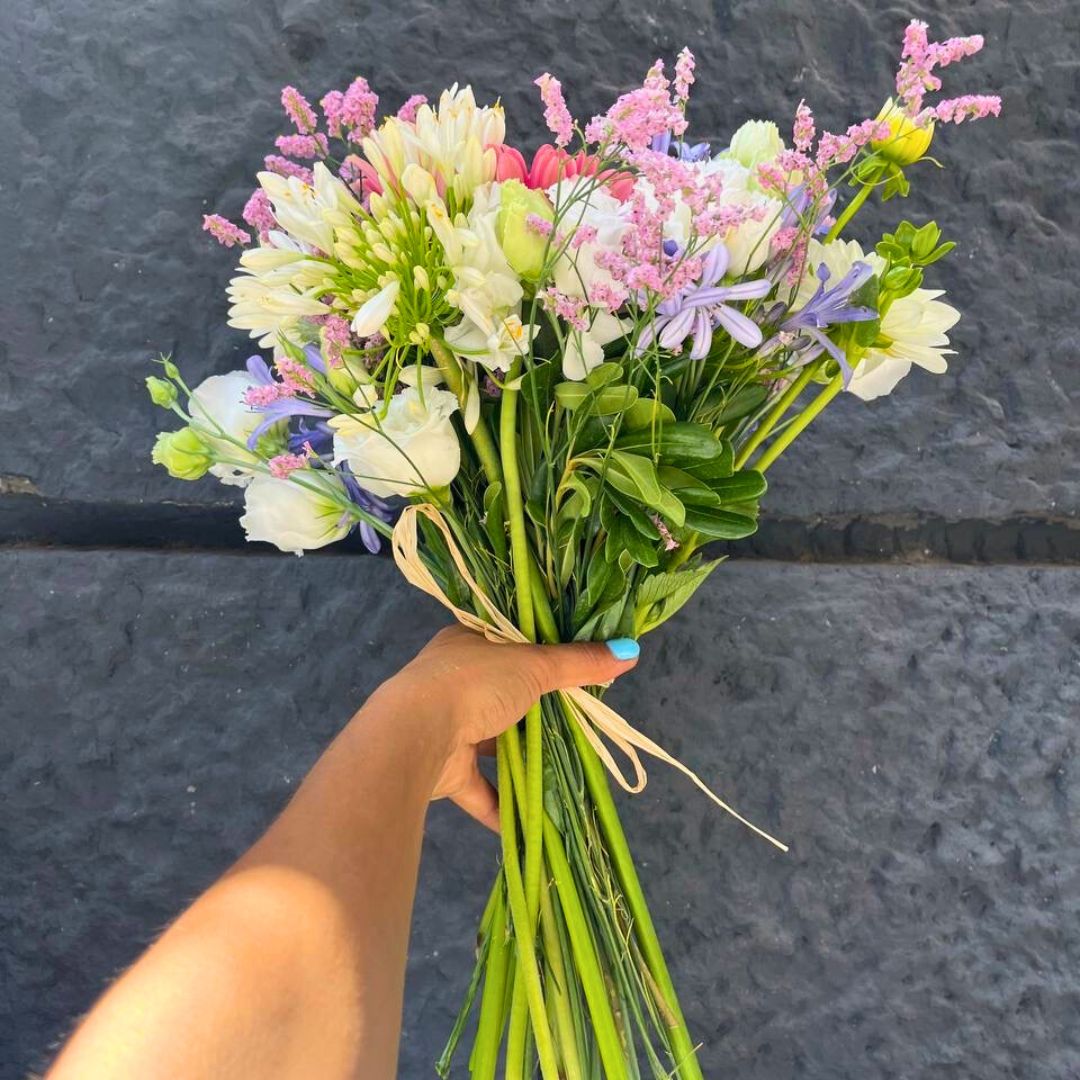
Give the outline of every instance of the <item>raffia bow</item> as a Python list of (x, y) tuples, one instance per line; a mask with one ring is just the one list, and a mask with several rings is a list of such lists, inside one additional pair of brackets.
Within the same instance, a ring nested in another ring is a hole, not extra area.
[[(466, 628), (481, 633), (491, 642), (529, 644), (528, 640), (512, 622), (496, 608), (471, 575), (456, 540), (439, 510), (431, 504), (414, 504), (406, 507), (393, 531), (392, 544), (394, 559), (406, 580), (438, 601)], [(642, 751), (680, 771), (721, 808), (751, 830), (786, 853), (788, 847), (752, 823), (723, 801), (691, 770), (630, 724), (602, 701), (583, 689), (570, 688), (557, 691), (587, 740), (611, 774), (623, 789), (631, 793), (640, 793), (647, 784), (647, 774), (637, 750)], [(450, 600), (419, 555), (417, 516), (426, 517), (442, 534), (457, 570), (490, 621), (456, 605)], [(636, 777), (631, 783), (597, 732), (602, 733), (626, 756)]]

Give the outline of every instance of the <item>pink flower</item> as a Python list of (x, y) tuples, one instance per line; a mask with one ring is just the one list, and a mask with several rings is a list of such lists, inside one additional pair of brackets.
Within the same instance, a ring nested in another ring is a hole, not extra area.
[(264, 158), (264, 163), (267, 170), (286, 177), (296, 177), (311, 186), (314, 182), (314, 177), (311, 170), (279, 155), (269, 155)]
[(560, 82), (549, 73), (545, 73), (533, 82), (540, 88), (541, 98), (545, 106), (545, 121), (550, 131), (556, 136), (555, 141), (557, 146), (565, 146), (572, 139), (574, 123), (563, 96)]
[(588, 305), (584, 299), (568, 295), (551, 286), (540, 294), (541, 302), (545, 309), (564, 319), (573, 328), (583, 332), (589, 328)]
[(499, 182), (512, 179), (527, 183), (528, 171), (524, 157), (520, 151), (513, 147), (506, 144), (492, 144), (486, 148), (495, 152), (496, 167), (494, 179)]
[(275, 369), (281, 380), (282, 387), (293, 394), (310, 395), (314, 389), (314, 381), (312, 373), (302, 362), (296, 361), (286, 356), (281, 356), (275, 362)]
[(343, 350), (351, 347), (351, 333), (348, 320), (339, 315), (331, 314), (325, 318), (321, 331), (321, 339), (323, 347), (323, 353), (329, 366), (333, 368), (339, 367), (343, 362)]
[(309, 102), (295, 87), (287, 86), (282, 89), (281, 96), (281, 103), (290, 120), (301, 134), (313, 134), (317, 125), (316, 116)]
[(799, 102), (793, 127), (793, 141), (796, 149), (801, 152), (806, 153), (810, 150), (815, 138), (815, 127), (813, 115), (809, 107), (803, 100)]
[(976, 53), (982, 49), (985, 39), (980, 35), (952, 38), (940, 43), (929, 43), (926, 22), (912, 20), (905, 32), (902, 53), (902, 62), (896, 75), (896, 89), (901, 106), (908, 115), (914, 117), (921, 112), (925, 92), (941, 90), (941, 80), (932, 73), (936, 68), (943, 67)]
[(287, 479), (291, 473), (308, 467), (308, 454), (295, 454), (285, 453), (271, 458), (268, 462), (268, 467), (271, 475), (279, 479)]
[(676, 61), (674, 87), (675, 96), (678, 101), (685, 103), (688, 98), (690, 88), (694, 82), (695, 58), (688, 48), (684, 47), (679, 54)]
[(371, 90), (366, 78), (356, 77), (344, 93), (340, 91), (330, 91), (322, 99), (320, 103), (327, 121), (328, 130), (334, 138), (346, 138), (358, 143), (374, 129), (379, 96)]
[(407, 123), (411, 123), (415, 122), (417, 112), (421, 106), (427, 104), (428, 98), (422, 94), (414, 94), (408, 98), (398, 111), (397, 118)]
[(634, 179), (630, 173), (608, 170), (598, 174), (600, 159), (581, 150), (575, 156), (551, 144), (543, 144), (537, 150), (527, 174), (521, 178), (528, 187), (544, 190), (561, 181), (581, 176), (596, 176), (604, 182), (609, 193), (621, 201), (625, 201), (633, 187)]
[(658, 60), (647, 75), (642, 87), (622, 95), (604, 116), (594, 117), (585, 130), (586, 141), (606, 146), (619, 145), (632, 152), (646, 149), (655, 135), (671, 132), (678, 136), (685, 132), (688, 123), (678, 102), (673, 101), (669, 93), (670, 84), (663, 74), (663, 64)]
[(999, 96), (983, 95), (966, 95), (960, 97), (944, 100), (932, 108), (924, 111), (919, 118), (920, 124), (932, 119), (943, 122), (961, 123), (966, 119), (975, 119), (984, 118), (989, 115), (999, 116), (1001, 107), (1001, 100)]
[(226, 247), (231, 247), (236, 244), (245, 245), (250, 243), (252, 239), (250, 234), (220, 215), (204, 215), (202, 229), (207, 231), (221, 244)]
[(546, 237), (551, 235), (554, 226), (552, 222), (534, 213), (526, 214), (525, 223), (527, 228), (538, 235)]
[(252, 194), (245, 205), (242, 214), (244, 220), (248, 225), (257, 230), (261, 239), (265, 240), (270, 231), (278, 227), (269, 198), (263, 188), (257, 188)]
[(295, 391), (277, 382), (253, 385), (244, 392), (243, 403), (255, 409), (261, 409), (282, 398), (295, 396)]
[(312, 135), (300, 134), (278, 136), (275, 142), (277, 149), (287, 156), (308, 159), (328, 156), (328, 146), (326, 136), (321, 133)]

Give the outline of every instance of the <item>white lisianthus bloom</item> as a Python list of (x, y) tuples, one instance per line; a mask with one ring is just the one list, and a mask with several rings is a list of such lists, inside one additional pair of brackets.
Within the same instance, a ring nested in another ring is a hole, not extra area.
[[(327, 492), (318, 491), (290, 480), (260, 474), (254, 477), (245, 492), (245, 512), (239, 519), (249, 541), (265, 541), (284, 551), (302, 555), (304, 551), (320, 548), (343, 539), (349, 532), (353, 522), (343, 511), (341, 502)], [(346, 495), (340, 481), (322, 473), (316, 483), (323, 485), (333, 484), (341, 487), (341, 497)]]
[[(242, 445), (238, 446), (216, 433), (220, 432), (243, 445), (262, 420), (262, 415), (252, 410), (243, 400), (248, 389), (257, 384), (247, 371), (237, 370), (226, 374), (211, 376), (194, 388), (189, 399), (189, 413), (199, 425), (200, 434), (216, 453), (236, 460), (256, 463), (259, 459)], [(220, 463), (210, 466), (209, 472), (229, 486), (245, 486), (250, 482), (254, 474), (252, 469)]]
[[(948, 367), (944, 356), (950, 355), (948, 332), (960, 318), (960, 312), (938, 299), (944, 291), (921, 289), (892, 302), (881, 321), (880, 336), (882, 343), (868, 350), (856, 367), (846, 390), (867, 401), (889, 394), (910, 371), (913, 363), (934, 374), (944, 373)], [(864, 253), (857, 241), (836, 241), (827, 245), (811, 239), (808, 250), (807, 267), (792, 309), (797, 310), (806, 304), (813, 295), (819, 283), (815, 273), (822, 263), (831, 271), (826, 287), (840, 281), (855, 262), (866, 262), (877, 275), (884, 271), (885, 261), (874, 252)]]
[(726, 152), (701, 165), (704, 173), (721, 175), (722, 185), (719, 204), (746, 208), (751, 214), (742, 223), (732, 227), (721, 238), (730, 253), (730, 274), (740, 277), (760, 269), (769, 256), (771, 239), (779, 229), (784, 206), (780, 200), (768, 196), (755, 189), (752, 171), (740, 162), (727, 156)]
[(598, 284), (613, 285), (611, 272), (597, 265), (596, 258), (602, 251), (620, 251), (624, 236), (631, 226), (629, 207), (602, 190), (595, 188), (586, 196), (580, 194), (581, 188), (596, 184), (591, 178), (577, 178), (551, 186), (547, 193), (560, 217), (558, 228), (568, 234), (583, 226), (596, 230), (595, 240), (575, 246), (571, 243), (555, 265), (553, 276), (555, 287), (564, 294), (589, 301), (589, 289)]
[(358, 416), (336, 416), (328, 422), (334, 430), (334, 464), (346, 462), (363, 488), (378, 496), (411, 495), (449, 485), (460, 468), (460, 448), (457, 435), (450, 418), (458, 406), (457, 397), (448, 391), (432, 388), (410, 387), (392, 396), (384, 411), (381, 402), (367, 394), (361, 403), (374, 406)]
[(512, 313), (497, 320), (493, 332), (489, 333), (467, 318), (445, 331), (445, 339), (455, 352), (465, 359), (474, 361), (490, 371), (507, 372), (514, 361), (527, 353), (539, 328), (536, 324), (523, 324), (518, 314)]
[(726, 152), (729, 157), (748, 170), (752, 170), (762, 164), (773, 161), (785, 148), (784, 142), (775, 123), (770, 121), (748, 120), (735, 133)]

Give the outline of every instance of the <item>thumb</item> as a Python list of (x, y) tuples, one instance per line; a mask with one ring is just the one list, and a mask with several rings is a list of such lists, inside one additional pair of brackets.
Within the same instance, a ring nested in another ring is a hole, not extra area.
[(604, 642), (590, 642), (554, 645), (530, 646), (531, 660), (535, 666), (533, 674), (541, 693), (547, 693), (555, 690), (606, 683), (630, 670), (636, 665), (640, 651), (637, 641), (629, 638), (622, 638)]

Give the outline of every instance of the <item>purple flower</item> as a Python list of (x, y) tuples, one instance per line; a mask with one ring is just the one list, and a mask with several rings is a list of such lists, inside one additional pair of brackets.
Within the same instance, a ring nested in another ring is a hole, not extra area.
[[(808, 363), (825, 351), (840, 365), (846, 387), (854, 373), (843, 350), (824, 333), (829, 327), (854, 322), (869, 321), (878, 317), (878, 313), (874, 308), (853, 304), (850, 298), (874, 275), (869, 263), (859, 261), (854, 263), (845, 276), (831, 288), (825, 288), (831, 274), (824, 262), (815, 272), (820, 282), (811, 299), (799, 310), (786, 316), (779, 325), (779, 333), (807, 339), (802, 363)], [(779, 335), (769, 340), (763, 348), (763, 354), (772, 351), (780, 341)]]
[(751, 349), (761, 344), (763, 335), (759, 326), (750, 318), (730, 305), (730, 301), (742, 301), (764, 297), (774, 288), (773, 283), (767, 279), (743, 282), (725, 286), (719, 284), (728, 268), (729, 254), (725, 246), (719, 244), (708, 252), (703, 261), (700, 281), (658, 305), (653, 323), (642, 334), (637, 347), (639, 353), (647, 349), (654, 339), (663, 349), (678, 350), (689, 336), (694, 339), (689, 356), (695, 360), (704, 358), (710, 350), (714, 330), (720, 326), (736, 341)]
[(675, 141), (671, 132), (667, 131), (654, 136), (651, 142), (651, 150), (663, 154), (668, 154), (684, 162), (694, 163), (703, 161), (710, 156), (710, 146), (706, 141), (690, 146), (681, 140)]
[[(395, 511), (389, 502), (363, 489), (352, 474), (347, 464), (343, 464), (337, 469), (351, 501), (371, 516), (390, 524), (395, 516)], [(374, 555), (381, 549), (381, 540), (379, 534), (368, 521), (359, 521), (358, 531), (365, 548)]]
[[(780, 219), (780, 228), (789, 228), (800, 224), (803, 216), (810, 208), (814, 199), (803, 183), (789, 192), (783, 212)], [(817, 219), (813, 224), (812, 235), (819, 235), (828, 231), (829, 227), (827, 220), (835, 204), (838, 192), (835, 188), (830, 188), (817, 209)]]

